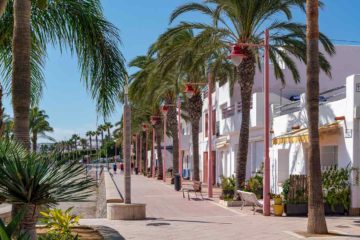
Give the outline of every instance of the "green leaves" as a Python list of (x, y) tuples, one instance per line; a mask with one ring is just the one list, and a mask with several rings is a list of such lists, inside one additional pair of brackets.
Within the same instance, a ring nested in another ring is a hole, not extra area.
[(72, 211), (73, 207), (71, 207), (64, 211), (60, 209), (51, 209), (47, 212), (40, 212), (43, 218), (41, 219), (41, 223), (45, 224), (48, 229), (49, 227), (51, 233), (59, 234), (64, 235), (71, 234), (71, 228), (79, 225), (79, 223), (80, 217), (69, 213)]
[(0, 141), (0, 164), (2, 164), (2, 168), (0, 168), (0, 175), (3, 176), (0, 180), (0, 196), (5, 198), (8, 203), (23, 204), (45, 205), (50, 206), (59, 202), (82, 201), (92, 194), (94, 188), (94, 182), (90, 179), (86, 179), (85, 170), (82, 166), (75, 162), (66, 162), (56, 159), (56, 153), (51, 154), (46, 156), (30, 153), (25, 150), (19, 145), (15, 143), (6, 141)]
[[(119, 48), (121, 41), (116, 27), (105, 19), (101, 6), (100, 0), (33, 0), (31, 20), (32, 28), (32, 50), (31, 55), (32, 99), (33, 103), (37, 103), (41, 95), (42, 89), (44, 85), (43, 68), (45, 61), (47, 46), (51, 45), (59, 47), (62, 52), (65, 49), (69, 50), (72, 54), (76, 55), (79, 63), (79, 67), (85, 87), (90, 93), (92, 98), (96, 100), (97, 109), (101, 115), (108, 116), (114, 109), (116, 104), (119, 100), (119, 93), (122, 92), (126, 74), (125, 61), (123, 56)], [(11, 47), (13, 20), (12, 8), (13, 0), (9, 0), (7, 9), (2, 17), (0, 17), (0, 73), (5, 79), (5, 87), (9, 89), (11, 82), (11, 62), (12, 57)]]
[(10, 240), (14, 239), (15, 235), (18, 235), (17, 240), (26, 240), (30, 239), (30, 238), (23, 234), (18, 234), (18, 227), (25, 214), (27, 210), (26, 208), (22, 208), (15, 216), (7, 226), (6, 226), (4, 222), (0, 219), (0, 239), (3, 240)]

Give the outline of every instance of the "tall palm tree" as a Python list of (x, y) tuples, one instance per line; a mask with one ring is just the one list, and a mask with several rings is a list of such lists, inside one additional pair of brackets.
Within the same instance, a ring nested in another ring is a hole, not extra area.
[(85, 150), (87, 146), (87, 139), (83, 138), (81, 138), (80, 141), (80, 145), (81, 145), (83, 150)]
[(111, 136), (110, 131), (113, 126), (110, 122), (105, 122), (103, 126), (105, 131), (107, 131), (108, 140), (112, 139), (111, 138)]
[[(143, 87), (139, 82), (146, 84), (146, 94), (142, 95), (142, 99), (137, 99), (137, 101), (144, 101), (145, 98), (147, 102), (165, 103), (163, 104), (174, 105), (177, 99), (178, 90), (178, 86), (177, 76), (171, 71), (163, 75), (155, 66), (158, 64), (158, 59), (151, 56), (138, 56), (129, 63), (129, 67), (136, 67), (140, 69), (138, 72), (131, 76), (133, 87)], [(173, 175), (178, 173), (179, 147), (177, 114), (176, 107), (170, 107), (167, 116), (167, 126), (173, 142)], [(160, 52), (160, 49), (156, 49), (157, 52)], [(148, 151), (143, 150), (144, 154)], [(141, 162), (144, 166), (145, 161)], [(155, 56), (155, 53), (151, 54)], [(144, 157), (140, 158), (144, 160)]]
[(41, 88), (42, 83), (36, 86), (29, 79), (38, 77), (43, 78), (42, 71), (46, 54), (46, 48), (49, 43), (60, 46), (61, 48), (68, 47), (71, 52), (77, 55), (81, 71), (87, 89), (93, 98), (97, 100), (97, 109), (105, 115), (114, 110), (115, 104), (118, 99), (118, 94), (122, 89), (125, 72), (124, 59), (118, 47), (120, 41), (117, 29), (105, 19), (99, 0), (80, 0), (58, 1), (51, 0), (45, 1), (38, 1), (8, 0), (9, 3), (0, 21), (0, 35), (2, 39), (0, 46), (0, 56), (6, 79), (12, 79), (12, 100), (14, 112), (14, 134), (16, 139), (29, 149), (30, 144), (29, 133), (29, 113), (31, 98), (31, 87)]
[(306, 98), (306, 105), (308, 118), (309, 140), (310, 144), (307, 167), (308, 179), (308, 220), (307, 229), (308, 233), (324, 234), (328, 232), (325, 218), (323, 200), (323, 194), (321, 180), (320, 148), (319, 145), (319, 132), (318, 128), (319, 124), (319, 56), (319, 26), (318, 21), (319, 11), (318, 13), (319, 4), (318, 0), (306, 0), (307, 29), (307, 33), (306, 37), (307, 41), (307, 75)]
[(30, 121), (29, 125), (30, 129), (32, 146), (32, 151), (36, 153), (37, 145), (38, 135), (40, 135), (40, 137), (45, 138), (52, 141), (56, 140), (51, 137), (45, 134), (48, 132), (53, 132), (53, 129), (47, 119), (48, 119), (48, 115), (46, 115), (45, 111), (41, 110), (37, 107), (33, 107), (30, 112)]
[(99, 150), (98, 137), (99, 133), (100, 134), (99, 130), (95, 130), (97, 131), (94, 131), (95, 135), (96, 146), (96, 150)]
[[(199, 12), (211, 17), (212, 24), (182, 22), (177, 26), (169, 30), (163, 38), (168, 38), (177, 33), (189, 29), (199, 31), (197, 43), (202, 43), (206, 42), (208, 47), (204, 50), (209, 51), (212, 47), (214, 52), (218, 51), (229, 52), (229, 42), (235, 44), (247, 43), (256, 44), (260, 44), (264, 42), (262, 29), (269, 29), (271, 32), (270, 60), (274, 69), (275, 77), (284, 82), (285, 78), (278, 61), (280, 59), (292, 73), (293, 78), (297, 83), (301, 78), (292, 57), (297, 58), (306, 63), (306, 26), (291, 22), (292, 16), (291, 9), (296, 6), (304, 9), (305, 0), (244, 0), (240, 1), (236, 0), (212, 0), (201, 3), (191, 3), (185, 4), (175, 9), (171, 16), (171, 22), (183, 13), (192, 12)], [(260, 66), (260, 58), (261, 54), (260, 49), (255, 49), (248, 47), (242, 47), (241, 50), (245, 57), (239, 66), (236, 67), (236, 73), (240, 87), (242, 110), (236, 169), (236, 184), (238, 189), (245, 183), (248, 150), (249, 128), (251, 101), (256, 65)], [(320, 40), (326, 52), (331, 55), (335, 52), (334, 47), (328, 38), (320, 33)], [(319, 54), (320, 67), (330, 76), (330, 66), (323, 54)], [(228, 61), (225, 57), (222, 61)]]
[(97, 129), (98, 133), (99, 132), (101, 136), (101, 146), (105, 145), (104, 144), (104, 129), (105, 131), (104, 125), (99, 125)]
[(88, 131), (87, 133), (86, 131), (86, 135), (89, 139), (89, 146), (91, 152), (92, 149), (92, 136), (93, 136), (96, 134), (92, 131)]
[[(158, 90), (165, 89), (171, 89), (177, 90), (177, 95), (183, 90), (183, 85), (187, 83), (206, 83), (206, 77), (205, 70), (210, 71), (214, 79), (222, 82), (226, 79), (233, 80), (233, 68), (219, 57), (219, 51), (209, 50), (208, 42), (198, 42), (198, 36), (190, 29), (175, 32), (171, 29), (164, 33), (152, 47), (150, 52), (158, 52), (159, 58), (159, 67), (165, 75), (175, 71), (176, 78), (173, 77), (171, 83), (167, 82), (162, 85), (166, 87), (159, 87)], [(202, 95), (202, 89), (195, 86), (195, 95), (189, 99), (185, 99), (184, 110), (186, 114), (185, 120), (189, 120), (191, 124), (192, 135), (193, 159), (193, 167), (194, 171), (193, 176), (193, 180), (200, 180), (199, 169), (199, 127), (203, 104)], [(169, 109), (170, 117), (173, 116), (173, 122), (177, 122), (175, 109)], [(177, 131), (174, 126), (171, 131), (175, 133)]]

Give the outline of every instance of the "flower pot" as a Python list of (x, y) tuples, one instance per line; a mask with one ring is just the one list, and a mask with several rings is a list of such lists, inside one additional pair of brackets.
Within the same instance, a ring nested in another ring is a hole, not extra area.
[(330, 204), (326, 203), (324, 203), (324, 208), (326, 216), (327, 215), (344, 215), (346, 214), (346, 210), (343, 205), (339, 204), (336, 205), (332, 208)]
[(277, 197), (275, 198), (274, 199), (274, 204), (277, 205), (282, 205), (282, 198), (278, 197)]
[(286, 204), (284, 209), (287, 216), (306, 216), (308, 212), (308, 207), (307, 203), (288, 203)]
[(284, 208), (282, 204), (280, 205), (275, 205), (277, 204), (273, 205), (272, 205), (275, 217), (276, 216), (282, 216), (283, 214)]

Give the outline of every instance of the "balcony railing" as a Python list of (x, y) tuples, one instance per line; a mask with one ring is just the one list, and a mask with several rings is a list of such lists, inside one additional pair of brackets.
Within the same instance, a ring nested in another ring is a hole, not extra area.
[[(234, 115), (235, 115), (236, 112), (239, 113), (242, 111), (242, 106), (241, 101), (237, 102), (236, 104), (237, 105), (233, 104), (230, 106), (222, 109), (222, 119), (225, 119), (230, 117)], [(251, 105), (250, 107), (252, 110), (253, 106), (253, 102), (251, 102)]]
[[(344, 85), (319, 93), (319, 105), (322, 105), (331, 102), (337, 101), (346, 98), (346, 86)], [(274, 111), (275, 116), (278, 116), (300, 111), (301, 107), (300, 103), (300, 99), (287, 104), (275, 106)]]

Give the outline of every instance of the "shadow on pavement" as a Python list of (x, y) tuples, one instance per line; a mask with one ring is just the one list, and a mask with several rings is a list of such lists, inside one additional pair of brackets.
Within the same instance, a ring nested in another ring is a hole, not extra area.
[(93, 228), (100, 232), (100, 234), (105, 238), (103, 239), (110, 240), (124, 240), (126, 239), (117, 232), (117, 231), (112, 228), (105, 226), (92, 226), (92, 228)]
[[(204, 221), (190, 220), (181, 220), (173, 219), (155, 218), (148, 218), (145, 220), (151, 220), (165, 222), (177, 222), (192, 223), (209, 224), (227, 225), (231, 224), (233, 223), (215, 222)], [(154, 226), (167, 225), (171, 225), (168, 223), (162, 223), (158, 222), (160, 223), (150, 223), (146, 225), (149, 226)]]

